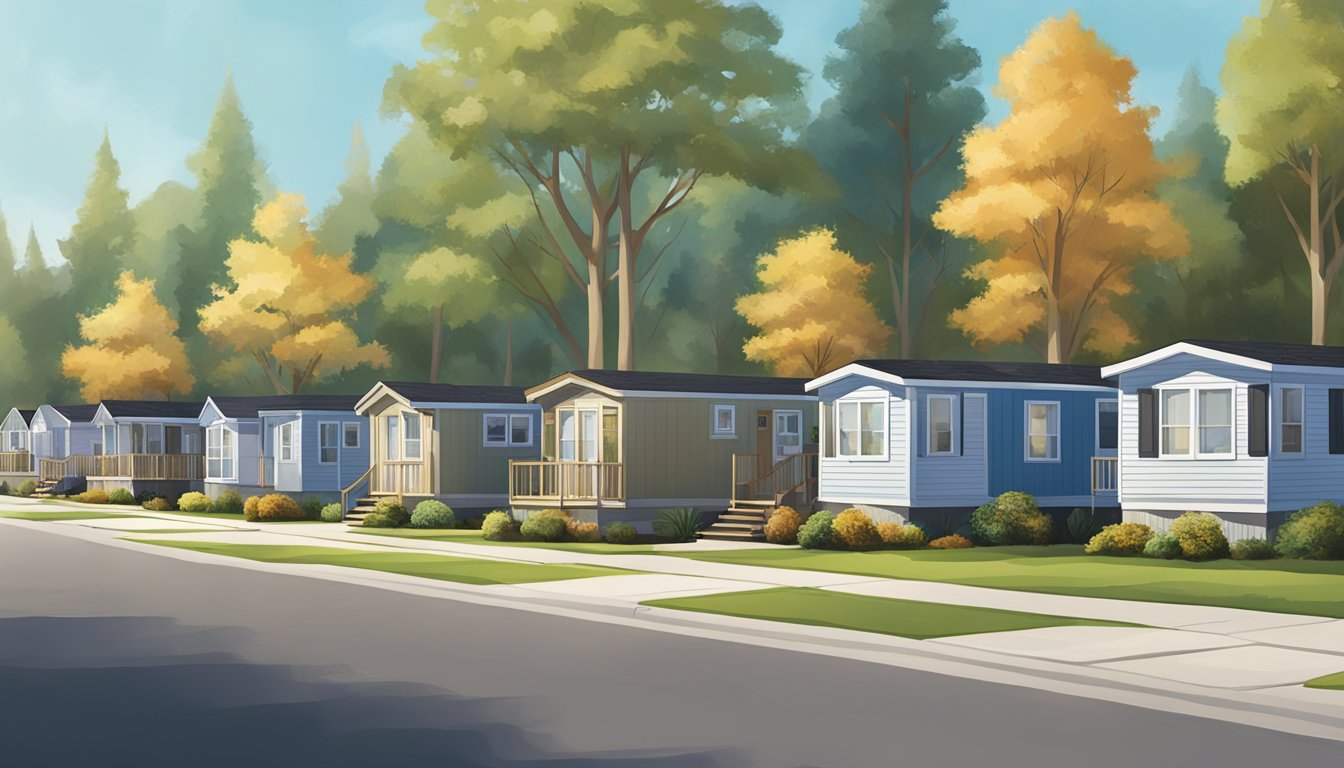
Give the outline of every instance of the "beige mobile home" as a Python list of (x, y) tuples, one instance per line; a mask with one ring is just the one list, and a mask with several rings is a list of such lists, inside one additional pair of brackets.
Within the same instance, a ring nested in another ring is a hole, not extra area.
[(556, 507), (601, 524), (622, 519), (645, 531), (663, 509), (692, 506), (711, 516), (733, 509), (716, 529), (739, 531), (744, 537), (758, 535), (763, 509), (783, 502), (806, 507), (815, 499), (815, 441), (817, 398), (804, 392), (805, 379), (627, 371), (583, 370), (566, 373), (527, 391), (528, 400), (543, 407), (541, 461), (513, 461), (510, 476), (511, 505), (518, 511)]
[(513, 387), (391, 382), (380, 382), (356, 404), (355, 413), (368, 417), (371, 449), (369, 472), (344, 490), (344, 502), (350, 519), (359, 520), (381, 497), (399, 497), (409, 509), (421, 500), (433, 498), (448, 504), (460, 517), (473, 516), (507, 506), (509, 461), (537, 458), (540, 407), (528, 403), (523, 389)]

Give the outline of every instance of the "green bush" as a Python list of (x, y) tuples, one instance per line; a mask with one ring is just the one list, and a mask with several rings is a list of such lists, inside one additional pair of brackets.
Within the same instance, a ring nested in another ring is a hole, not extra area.
[(594, 522), (570, 519), (567, 525), (567, 532), (570, 539), (579, 542), (597, 542), (601, 540), (601, 534), (598, 523)]
[(605, 538), (608, 543), (624, 545), (633, 544), (637, 541), (638, 534), (633, 525), (623, 522), (618, 521), (609, 524), (604, 533)]
[(177, 505), (178, 509), (184, 512), (197, 513), (202, 513), (209, 512), (212, 506), (212, 502), (205, 494), (198, 492), (188, 492), (181, 495), (178, 500)]
[(509, 512), (497, 510), (485, 516), (482, 525), (482, 535), (485, 540), (492, 541), (509, 541), (515, 539), (518, 533), (518, 524)]
[(701, 515), (696, 509), (685, 507), (664, 509), (653, 523), (653, 530), (658, 535), (671, 540), (681, 542), (690, 541), (694, 539), (701, 526)]
[(166, 512), (175, 510), (175, 508), (172, 502), (166, 498), (162, 497), (153, 497), (143, 502), (141, 506), (145, 509), (151, 511)]
[(118, 488), (110, 492), (108, 496), (110, 504), (125, 505), (135, 505), (136, 501), (135, 497), (129, 490), (122, 488)]
[(842, 510), (832, 521), (832, 529), (835, 544), (852, 550), (865, 550), (877, 547), (883, 542), (869, 514), (854, 508)]
[(1228, 542), (1223, 530), (1221, 521), (1215, 516), (1207, 513), (1187, 512), (1178, 517), (1172, 525), (1169, 533), (1179, 539), (1182, 555), (1188, 560), (1208, 560), (1228, 557), (1229, 551)]
[(1136, 555), (1142, 553), (1146, 543), (1156, 535), (1148, 525), (1129, 522), (1106, 526), (1089, 540), (1083, 551), (1089, 554), (1112, 555)]
[(344, 521), (344, 514), (340, 503), (332, 503), (324, 506), (320, 513), (320, 518), (323, 522), (334, 523), (338, 523)]
[(94, 504), (105, 504), (109, 503), (109, 494), (105, 491), (98, 488), (93, 490), (87, 490), (73, 497), (73, 501), (81, 503)]
[(973, 539), (978, 543), (992, 545), (1050, 544), (1052, 525), (1049, 516), (1041, 512), (1035, 499), (1028, 493), (1010, 491), (1002, 494), (994, 500), (977, 508), (971, 515), (970, 524)]
[(1321, 502), (1309, 508), (1294, 513), (1279, 528), (1275, 542), (1276, 551), (1283, 557), (1320, 560), (1344, 560), (1344, 508), (1333, 502)]
[(805, 549), (825, 549), (833, 547), (835, 537), (833, 525), (834, 517), (830, 512), (824, 511), (812, 513), (798, 530), (797, 537), (798, 544)]
[(33, 480), (26, 480), (19, 485), (16, 491), (16, 495), (20, 497), (30, 497), (37, 490), (37, 483)]
[(393, 517), (383, 513), (377, 512), (371, 512), (364, 517), (361, 524), (363, 527), (376, 528), (394, 528), (399, 527)]
[(0, 495), (13, 495), (10, 487), (7, 481), (0, 481)]
[(324, 503), (319, 498), (312, 496), (307, 496), (299, 502), (300, 507), (304, 512), (306, 518), (312, 520), (319, 520)]
[(542, 510), (530, 514), (520, 525), (519, 532), (525, 541), (558, 542), (563, 540), (568, 534), (569, 515), (560, 510)]
[(230, 514), (235, 515), (243, 512), (244, 505), (244, 501), (238, 491), (230, 489), (221, 493), (214, 501), (211, 507), (211, 512), (219, 514)]
[(410, 515), (403, 504), (394, 497), (384, 497), (377, 502), (373, 513), (387, 518), (387, 524), (381, 527), (401, 527), (407, 525), (410, 521)]
[(1238, 541), (1231, 545), (1230, 553), (1233, 560), (1264, 560), (1273, 559), (1278, 556), (1275, 549), (1266, 539), (1252, 538)]
[(1173, 535), (1168, 534), (1154, 536), (1145, 543), (1141, 554), (1146, 557), (1172, 560), (1183, 556), (1180, 539)]
[(884, 522), (877, 525), (878, 533), (884, 545), (894, 549), (915, 549), (924, 546), (927, 542), (926, 534), (919, 526), (911, 524), (903, 524), (896, 522)]
[(419, 502), (411, 514), (409, 525), (413, 528), (453, 528), (456, 523), (454, 512), (449, 506), (439, 501), (431, 499)]
[(1095, 533), (1095, 516), (1092, 510), (1085, 508), (1075, 508), (1066, 519), (1065, 527), (1069, 542), (1075, 544), (1086, 544)]
[(787, 545), (796, 544), (799, 530), (802, 524), (802, 519), (798, 512), (791, 507), (783, 506), (772, 511), (767, 518), (764, 528), (765, 537), (767, 542), (775, 544)]
[(289, 496), (281, 494), (269, 494), (262, 497), (257, 504), (256, 513), (258, 521), (287, 521), (308, 519), (306, 513), (302, 507)]

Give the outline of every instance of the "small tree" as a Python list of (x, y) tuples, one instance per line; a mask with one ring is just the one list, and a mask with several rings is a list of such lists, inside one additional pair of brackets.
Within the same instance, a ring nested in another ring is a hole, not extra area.
[(362, 343), (349, 323), (355, 308), (362, 304), (374, 288), (374, 280), (351, 271), (351, 254), (333, 255), (318, 252), (316, 240), (306, 224), (307, 210), (300, 195), (282, 193), (258, 210), (252, 224), (263, 240), (259, 242), (242, 239), (231, 242), (226, 267), (234, 288), (214, 286), (215, 301), (201, 309), (201, 331), (217, 344), (253, 358), (277, 393), (297, 393), (315, 378), (364, 364), (386, 368), (390, 356), (378, 342)]
[(762, 332), (746, 341), (743, 351), (748, 359), (770, 364), (779, 375), (819, 376), (850, 360), (882, 350), (891, 329), (880, 321), (874, 308), (864, 296), (864, 283), (873, 267), (859, 264), (848, 254), (837, 248), (833, 231), (820, 229), (780, 243), (775, 253), (762, 256), (758, 262), (758, 276), (763, 286), (762, 292), (742, 297), (735, 303), (739, 313)]
[(67, 348), (61, 360), (65, 375), (80, 382), (82, 398), (91, 402), (112, 398), (170, 397), (173, 393), (188, 393), (196, 383), (189, 370), (184, 345), (177, 335), (178, 323), (154, 295), (155, 282), (151, 280), (137, 280), (128, 270), (116, 282), (117, 298), (96, 314), (80, 317), (80, 332), (87, 345)]

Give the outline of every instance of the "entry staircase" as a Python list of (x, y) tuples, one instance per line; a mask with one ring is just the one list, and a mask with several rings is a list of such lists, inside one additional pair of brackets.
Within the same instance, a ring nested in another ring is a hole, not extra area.
[(735, 541), (763, 541), (765, 524), (770, 511), (781, 506), (790, 506), (806, 514), (817, 498), (817, 454), (812, 451), (787, 456), (769, 465), (760, 454), (733, 454), (733, 493), (730, 508), (710, 526), (700, 532), (699, 536), (705, 539)]
[(56, 495), (63, 480), (38, 479), (36, 488), (32, 494), (33, 498), (50, 498)]
[(370, 495), (358, 498), (354, 506), (345, 513), (345, 523), (350, 526), (362, 526), (365, 518), (376, 510), (377, 503), (385, 498), (397, 498), (397, 494), (385, 493), (371, 493)]

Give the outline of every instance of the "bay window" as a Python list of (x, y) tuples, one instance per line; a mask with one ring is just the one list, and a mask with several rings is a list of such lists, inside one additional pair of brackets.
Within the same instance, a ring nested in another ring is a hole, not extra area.
[(223, 425), (216, 425), (208, 428), (206, 435), (206, 475), (208, 479), (229, 480), (236, 480), (236, 466), (234, 453), (235, 439), (234, 432)]

